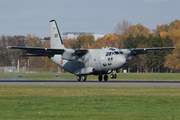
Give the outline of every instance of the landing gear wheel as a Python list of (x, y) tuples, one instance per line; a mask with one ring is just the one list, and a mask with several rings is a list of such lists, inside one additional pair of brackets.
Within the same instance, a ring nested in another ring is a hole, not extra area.
[(112, 80), (114, 78), (114, 74), (111, 74), (110, 78), (111, 76)]
[(82, 78), (83, 81), (86, 81), (87, 76), (85, 75), (83, 75)]
[(101, 81), (102, 81), (102, 75), (99, 75), (98, 80)]
[(81, 81), (81, 76), (77, 76), (77, 81)]
[(108, 81), (108, 76), (106, 74), (104, 77), (104, 81)]
[(110, 78), (111, 76), (112, 80), (113, 78), (116, 79), (117, 77), (117, 75), (115, 74), (111, 74)]

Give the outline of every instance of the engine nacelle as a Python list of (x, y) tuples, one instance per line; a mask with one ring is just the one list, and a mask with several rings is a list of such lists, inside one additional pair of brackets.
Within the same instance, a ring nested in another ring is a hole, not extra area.
[(128, 61), (132, 60), (134, 57), (135, 56), (129, 56), (125, 59)]

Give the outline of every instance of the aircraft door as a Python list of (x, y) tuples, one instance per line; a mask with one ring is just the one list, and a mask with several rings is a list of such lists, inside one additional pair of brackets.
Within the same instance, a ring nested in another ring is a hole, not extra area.
[(98, 53), (96, 56), (96, 64), (99, 70), (100, 69), (102, 70), (106, 68), (107, 64), (107, 56), (106, 58), (105, 53)]

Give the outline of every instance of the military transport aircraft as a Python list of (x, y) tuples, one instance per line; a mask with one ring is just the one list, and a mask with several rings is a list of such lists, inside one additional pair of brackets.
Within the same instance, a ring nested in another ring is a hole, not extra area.
[[(160, 50), (171, 49), (175, 49), (175, 47), (169, 47), (149, 48), (144, 48), (124, 49), (120, 49), (111, 47), (100, 49), (66, 49), (63, 44), (63, 43), (57, 24), (55, 20), (51, 20), (50, 23), (50, 42), (51, 48), (28, 47), (11, 46), (7, 46), (7, 48), (14, 49), (22, 49), (27, 50), (27, 54), (23, 56), (46, 56), (50, 59), (55, 63), (67, 71), (71, 73), (76, 75), (78, 81), (81, 81), (81, 76), (83, 81), (86, 81), (87, 75), (98, 75), (98, 81), (102, 81), (104, 74), (104, 81), (108, 81), (108, 77), (107, 74), (110, 74), (114, 69), (118, 69), (122, 67), (126, 62), (126, 61), (131, 60), (133, 56), (135, 56), (139, 54), (144, 54), (148, 52), (146, 51), (153, 50)], [(111, 75), (111, 78), (116, 78), (117, 76), (115, 73)]]

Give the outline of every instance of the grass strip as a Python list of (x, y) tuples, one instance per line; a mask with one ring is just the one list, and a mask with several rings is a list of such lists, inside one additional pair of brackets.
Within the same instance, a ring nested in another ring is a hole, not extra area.
[(162, 120), (171, 119), (180, 119), (180, 89), (177, 87), (117, 87), (113, 86), (109, 87), (100, 86), (102, 87), (94, 86), (16, 86), (2, 85), (0, 88), (0, 119), (62, 119), (66, 120), (70, 119), (77, 120), (84, 119), (91, 120), (89, 119), (97, 120), (101, 119), (126, 120), (132, 120), (136, 119), (140, 120), (149, 119), (164, 119)]
[[(0, 80), (76, 80), (76, 76), (72, 74), (68, 73), (0, 73)], [(117, 79), (111, 79), (109, 74), (109, 81), (115, 80), (128, 81), (179, 81), (180, 79), (180, 74), (178, 73), (128, 73), (124, 74), (122, 73), (118, 73), (117, 75)], [(87, 81), (89, 80), (93, 80), (97, 81), (98, 80), (98, 76), (90, 75), (87, 77)]]

